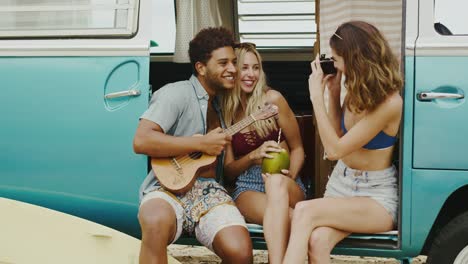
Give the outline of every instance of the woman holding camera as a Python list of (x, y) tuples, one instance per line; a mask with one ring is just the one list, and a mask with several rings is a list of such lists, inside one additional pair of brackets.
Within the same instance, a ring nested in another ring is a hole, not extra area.
[[(231, 145), (226, 146), (226, 151), (224, 175), (228, 183), (235, 183), (233, 197), (239, 209), (249, 223), (263, 224), (265, 238), (269, 249), (275, 254), (270, 254), (270, 263), (281, 263), (286, 247), (289, 231), (290, 212), (297, 202), (305, 199), (305, 189), (298, 175), (304, 161), (304, 152), (297, 122), (294, 114), (283, 96), (278, 92), (267, 87), (261, 57), (253, 43), (241, 43), (235, 50), (237, 58), (237, 77), (234, 89), (227, 92), (223, 98), (223, 113), (225, 121), (228, 126), (233, 124), (255, 112), (267, 103), (273, 104), (278, 107), (278, 117), (256, 122), (233, 136)], [(284, 170), (282, 174), (278, 174), (262, 178), (261, 164), (263, 158), (272, 158), (271, 152), (279, 152), (285, 150), (290, 153), (290, 171)]]
[[(312, 73), (309, 78), (309, 91), (321, 140), (329, 160), (339, 160), (328, 181), (324, 198), (304, 201), (297, 204), (293, 214), (290, 238), (283, 263), (304, 263), (308, 251), (310, 263), (330, 263), (330, 253), (336, 244), (351, 233), (372, 233), (390, 231), (397, 223), (398, 200), (397, 191), (397, 172), (392, 163), (392, 154), (401, 119), (403, 102), (400, 93), (403, 84), (398, 61), (383, 36), (373, 25), (359, 21), (352, 21), (340, 25), (330, 40), (332, 59), (338, 71), (335, 75), (324, 75), (318, 57), (311, 63)], [(348, 91), (342, 107), (340, 103), (341, 82), (342, 75), (346, 76), (344, 84)], [(326, 85), (329, 90), (328, 113), (325, 108), (323, 93)]]

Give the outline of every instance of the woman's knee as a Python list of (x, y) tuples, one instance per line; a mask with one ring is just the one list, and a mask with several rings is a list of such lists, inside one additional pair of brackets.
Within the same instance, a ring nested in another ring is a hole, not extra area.
[(305, 201), (301, 201), (297, 203), (294, 209), (292, 218), (293, 224), (297, 224), (302, 223), (310, 224), (312, 225), (320, 216), (319, 204), (317, 201), (313, 200), (309, 200)]
[(329, 255), (331, 252), (333, 245), (330, 244), (329, 233), (324, 230), (324, 229), (319, 227), (314, 230), (311, 235), (309, 240), (308, 249), (309, 258), (316, 259), (324, 255)]
[(268, 180), (266, 181), (265, 186), (266, 192), (269, 198), (270, 197), (282, 197), (284, 198), (288, 191), (288, 185), (287, 180), (284, 175), (276, 174), (272, 174), (274, 175), (270, 175)]

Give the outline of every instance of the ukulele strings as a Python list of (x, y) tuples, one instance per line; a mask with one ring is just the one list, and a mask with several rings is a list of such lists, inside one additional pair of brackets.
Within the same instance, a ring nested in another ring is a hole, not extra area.
[[(226, 129), (225, 132), (230, 135), (232, 135), (239, 131), (243, 128), (254, 122), (256, 120), (252, 115), (245, 118), (234, 125)], [(189, 154), (178, 156), (174, 158), (176, 162), (180, 165), (188, 164), (189, 163), (199, 158), (204, 154), (200, 152), (194, 152)]]

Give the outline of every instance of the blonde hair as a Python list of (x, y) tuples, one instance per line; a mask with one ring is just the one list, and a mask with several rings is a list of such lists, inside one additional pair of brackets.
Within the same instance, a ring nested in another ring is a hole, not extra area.
[[(222, 97), (222, 101), (223, 105), (222, 110), (223, 116), (227, 126), (233, 125), (235, 121), (243, 118), (257, 111), (267, 103), (266, 98), (266, 93), (269, 89), (266, 83), (266, 77), (263, 69), (261, 57), (253, 44), (243, 43), (234, 50), (237, 58), (237, 69), (239, 75), (243, 64), (244, 64), (245, 56), (249, 52), (254, 54), (258, 61), (260, 74), (252, 93), (247, 94), (246, 109), (242, 109), (241, 100), (242, 100), (241, 96), (242, 90), (240, 86), (241, 81), (236, 77), (236, 83), (232, 91), (226, 90)], [(267, 136), (273, 130), (277, 129), (277, 125), (274, 118), (270, 118), (265, 120), (259, 120), (251, 125), (259, 136), (262, 138)]]
[(345, 101), (345, 105), (348, 110), (358, 113), (365, 111), (372, 111), (391, 94), (402, 91), (403, 81), (400, 73), (398, 60), (392, 52), (387, 41), (378, 29), (369, 23), (361, 21), (350, 21), (339, 26), (335, 33), (330, 39), (330, 46), (337, 54), (342, 57), (346, 66), (344, 75), (346, 76), (345, 85), (347, 89), (347, 95)]

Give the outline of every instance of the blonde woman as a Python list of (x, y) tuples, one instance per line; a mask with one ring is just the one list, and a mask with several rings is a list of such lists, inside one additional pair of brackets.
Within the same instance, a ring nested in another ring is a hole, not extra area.
[[(324, 76), (318, 57), (311, 63), (312, 73), (309, 78), (309, 91), (322, 143), (329, 160), (339, 160), (329, 179), (324, 198), (311, 200), (298, 203), (293, 213), (289, 243), (283, 263), (304, 263), (308, 252), (310, 263), (330, 263), (330, 253), (336, 244), (352, 232), (363, 233), (385, 232), (393, 229), (397, 222), (398, 203), (397, 186), (397, 172), (392, 163), (392, 155), (402, 115), (402, 100), (400, 93), (402, 86), (398, 60), (392, 53), (387, 42), (379, 31), (373, 26), (365, 22), (353, 21), (340, 25), (330, 40), (332, 59), (338, 71), (336, 75)], [(344, 105), (340, 106), (341, 79), (342, 75), (347, 76), (344, 84), (347, 89)], [(323, 94), (326, 83), (329, 90), (329, 111), (326, 113)]]
[[(296, 203), (305, 198), (305, 189), (298, 174), (304, 162), (304, 152), (297, 122), (294, 114), (283, 96), (278, 92), (267, 87), (263, 70), (261, 57), (253, 43), (241, 43), (236, 49), (238, 75), (234, 89), (226, 94), (223, 99), (223, 114), (225, 121), (228, 126), (233, 124), (254, 112), (266, 103), (271, 103), (278, 106), (279, 112), (278, 117), (257, 122), (233, 136), (231, 145), (226, 146), (226, 155), (224, 169), (224, 174), (227, 181), (235, 184), (233, 195), (236, 205), (249, 223), (263, 224), (264, 233), (268, 249), (275, 254), (270, 254), (270, 263), (280, 263), (286, 249), (286, 245), (289, 232), (289, 213)], [(262, 179), (261, 166), (262, 158), (272, 158), (266, 152), (279, 152), (282, 148), (290, 153), (290, 167), (288, 171), (284, 169), (283, 174), (269, 175)], [(276, 143), (281, 129), (281, 135), (280, 144)]]

